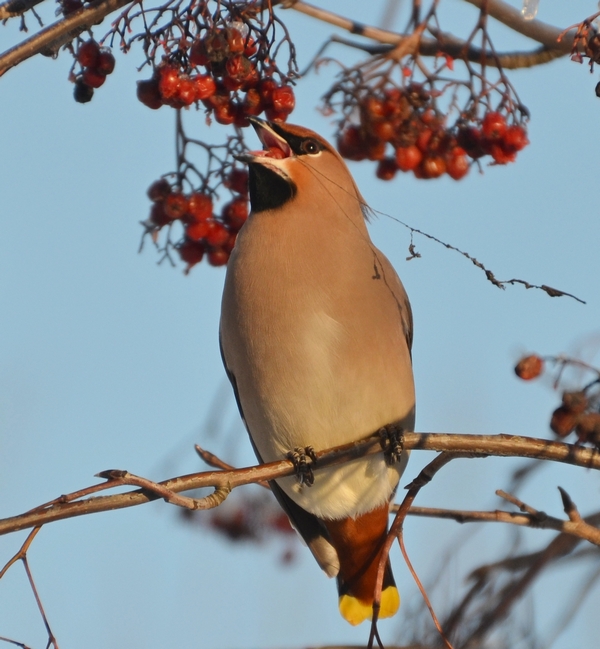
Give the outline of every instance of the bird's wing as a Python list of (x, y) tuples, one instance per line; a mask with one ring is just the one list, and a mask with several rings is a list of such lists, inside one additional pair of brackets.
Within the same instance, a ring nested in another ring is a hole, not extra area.
[[(335, 577), (339, 571), (339, 561), (337, 553), (330, 541), (328, 532), (318, 517), (306, 511), (287, 496), (275, 481), (271, 480), (269, 484), (272, 492), (280, 505), (287, 515), (292, 525), (311, 551), (322, 570), (330, 577)], [(228, 366), (226, 361), (222, 343), (221, 335), (219, 335), (219, 345), (222, 359), (226, 374), (231, 383), (239, 411), (248, 433), (255, 454), (259, 462), (264, 463), (254, 443), (244, 415), (235, 376)]]

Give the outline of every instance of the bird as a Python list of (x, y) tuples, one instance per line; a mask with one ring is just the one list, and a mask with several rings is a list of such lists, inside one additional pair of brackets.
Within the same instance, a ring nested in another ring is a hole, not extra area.
[[(263, 148), (237, 157), (249, 167), (250, 216), (239, 233), (227, 267), (222, 300), (219, 334), (222, 359), (259, 463), (277, 461), (301, 451), (300, 456), (351, 442), (390, 426), (402, 431), (415, 430), (415, 395), (411, 352), (413, 332), (412, 312), (405, 289), (388, 259), (372, 244), (366, 224), (370, 213), (346, 164), (335, 148), (319, 135), (305, 127), (251, 117), (251, 122)], [(372, 618), (378, 564), (388, 529), (389, 506), (409, 456), (404, 450), (392, 465), (381, 453), (314, 470), (314, 483), (291, 476), (270, 481), (272, 491), (327, 576), (337, 578), (339, 611), (352, 626)], [(394, 616), (401, 602), (388, 559), (385, 569), (379, 613), (379, 618)]]

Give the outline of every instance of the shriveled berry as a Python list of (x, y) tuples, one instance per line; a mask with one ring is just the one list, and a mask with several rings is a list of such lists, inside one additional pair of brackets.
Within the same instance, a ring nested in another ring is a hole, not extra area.
[(78, 62), (84, 67), (96, 67), (100, 53), (100, 45), (94, 40), (92, 39), (85, 42), (80, 45), (76, 55)]
[(92, 98), (94, 93), (94, 89), (86, 84), (80, 79), (75, 82), (73, 95), (76, 102), (81, 103), (85, 103), (90, 102)]
[(102, 74), (107, 75), (111, 74), (114, 70), (115, 66), (115, 59), (111, 51), (107, 48), (103, 48), (100, 52), (95, 66), (90, 66), (96, 68), (96, 70)]
[(173, 220), (165, 213), (163, 202), (157, 202), (152, 205), (150, 216), (150, 220), (156, 227), (160, 228), (167, 224)]
[(242, 34), (239, 30), (232, 27), (229, 27), (226, 31), (227, 42), (229, 47), (229, 51), (234, 54), (243, 52), (245, 48), (245, 40)]
[(487, 154), (483, 145), (483, 140), (481, 132), (476, 127), (463, 127), (458, 130), (457, 137), (457, 142), (459, 146), (463, 148), (470, 157), (474, 159), (477, 159)]
[(387, 181), (393, 179), (398, 169), (395, 159), (391, 158), (385, 158), (380, 160), (377, 166), (376, 173), (377, 178)]
[(189, 61), (192, 66), (205, 66), (209, 63), (209, 59), (204, 42), (203, 40), (196, 40), (192, 45), (190, 49), (189, 56)]
[(212, 199), (209, 195), (197, 192), (194, 192), (189, 198), (187, 205), (187, 213), (190, 222), (200, 222), (209, 220), (212, 216), (213, 210), (213, 203)]
[(531, 354), (520, 359), (514, 369), (517, 376), (523, 380), (528, 381), (536, 378), (541, 375), (544, 369), (544, 362), (542, 358), (535, 354)]
[(228, 77), (239, 83), (243, 82), (249, 74), (252, 67), (251, 62), (243, 55), (239, 54), (228, 58), (225, 66)]
[(482, 123), (482, 132), (484, 136), (489, 139), (494, 140), (502, 138), (507, 129), (505, 117), (497, 111), (493, 111), (485, 114)]
[(195, 75), (191, 80), (195, 89), (195, 100), (203, 100), (215, 94), (216, 90), (216, 84), (213, 78), (209, 75)]
[(583, 413), (589, 406), (589, 401), (585, 391), (564, 391), (562, 398), (562, 403), (564, 407), (577, 414)]
[(254, 55), (258, 51), (258, 47), (256, 43), (252, 37), (248, 37), (245, 44), (244, 53), (246, 57), (250, 57)]
[(576, 432), (580, 442), (586, 442), (598, 445), (600, 441), (600, 413), (596, 412), (591, 412), (581, 415), (576, 427)]
[(401, 171), (406, 172), (413, 170), (420, 164), (423, 158), (421, 150), (414, 144), (407, 147), (398, 147), (396, 150), (396, 162), (397, 166)]
[(574, 413), (567, 408), (560, 406), (553, 412), (550, 423), (550, 427), (553, 432), (560, 437), (565, 437), (572, 432), (577, 424), (579, 415)]
[(148, 107), (154, 110), (159, 109), (163, 104), (162, 97), (159, 88), (158, 80), (154, 78), (146, 80), (137, 81), (137, 92), (136, 92), (138, 100)]
[(272, 107), (275, 111), (288, 114), (292, 112), (295, 106), (295, 98), (293, 90), (291, 86), (282, 86), (274, 89), (271, 96)]
[(259, 91), (253, 88), (248, 90), (245, 96), (242, 104), (245, 114), (248, 115), (256, 116), (263, 112), (263, 106), (261, 97)]
[(169, 99), (176, 96), (179, 88), (180, 80), (178, 69), (170, 65), (166, 65), (159, 68), (159, 81), (158, 83), (161, 96), (165, 99)]
[(161, 178), (151, 184), (147, 191), (148, 198), (154, 202), (159, 202), (164, 200), (172, 191), (171, 185), (165, 178)]
[(229, 47), (224, 30), (220, 29), (217, 29), (204, 38), (204, 43), (208, 57), (211, 62), (218, 63), (226, 59), (229, 54)]
[(165, 213), (173, 220), (182, 218), (186, 214), (188, 201), (184, 195), (178, 192), (172, 192), (166, 196), (163, 202)]

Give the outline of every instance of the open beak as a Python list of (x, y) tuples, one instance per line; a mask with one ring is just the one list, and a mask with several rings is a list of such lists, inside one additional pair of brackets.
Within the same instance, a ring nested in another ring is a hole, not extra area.
[(265, 121), (253, 116), (248, 118), (256, 132), (263, 146), (263, 150), (254, 151), (250, 151), (235, 157), (239, 160), (246, 163), (257, 162), (262, 158), (281, 159), (292, 157), (293, 153), (291, 148), (284, 138), (274, 131), (269, 122)]

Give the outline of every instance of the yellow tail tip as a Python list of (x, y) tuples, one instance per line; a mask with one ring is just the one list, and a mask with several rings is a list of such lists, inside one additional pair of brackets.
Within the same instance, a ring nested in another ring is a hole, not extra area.
[[(351, 595), (344, 594), (339, 599), (339, 610), (344, 619), (352, 625), (357, 625), (368, 619), (372, 619), (372, 604), (366, 603)], [(393, 616), (398, 610), (400, 605), (400, 597), (396, 586), (389, 586), (382, 592), (381, 599), (381, 604), (379, 614), (379, 618), (385, 618)]]

